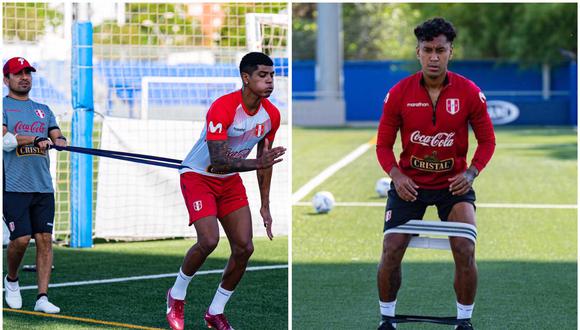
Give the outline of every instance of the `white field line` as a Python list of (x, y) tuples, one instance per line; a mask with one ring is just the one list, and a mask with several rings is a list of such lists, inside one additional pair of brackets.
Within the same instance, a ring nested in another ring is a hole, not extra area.
[[(476, 203), (476, 207), (481, 208), (508, 208), (531, 209), (576, 209), (579, 207), (575, 204), (533, 204), (511, 203)], [(387, 202), (337, 202), (333, 205), (337, 206), (356, 207), (385, 207)], [(299, 206), (311, 206), (311, 202), (297, 202), (292, 205)]]
[[(55, 284), (50, 284), (49, 288), (63, 287), (88, 285), (123, 282), (143, 280), (164, 278), (171, 277), (176, 277), (178, 273), (168, 273), (164, 274), (148, 275), (139, 276), (116, 278), (100, 280), (82, 281), (61, 283)], [(272, 265), (270, 266), (261, 266), (247, 267), (245, 271), (257, 271), (268, 270), (283, 269), (288, 268), (288, 265)], [(196, 276), (214, 274), (222, 274), (224, 269), (219, 269), (215, 270), (198, 271), (195, 275)], [(37, 289), (37, 286), (24, 286), (19, 288), (22, 290), (30, 290)]]
[(337, 162), (331, 165), (325, 169), (316, 176), (296, 191), (292, 196), (292, 201), (294, 205), (307, 195), (314, 189), (335, 173), (350, 163), (355, 160), (367, 151), (374, 143), (370, 141), (358, 147), (353, 151)]

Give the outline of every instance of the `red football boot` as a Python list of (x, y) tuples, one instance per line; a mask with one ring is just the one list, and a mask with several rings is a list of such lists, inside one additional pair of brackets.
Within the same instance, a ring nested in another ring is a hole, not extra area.
[(224, 314), (220, 314), (214, 315), (209, 314), (209, 311), (206, 311), (204, 318), (208, 327), (208, 328), (212, 328), (218, 330), (234, 330), (230, 325), (227, 320)]
[(166, 318), (172, 330), (184, 330), (184, 307), (185, 301), (181, 300), (173, 299), (170, 294), (171, 290), (170, 288), (167, 294), (167, 311)]

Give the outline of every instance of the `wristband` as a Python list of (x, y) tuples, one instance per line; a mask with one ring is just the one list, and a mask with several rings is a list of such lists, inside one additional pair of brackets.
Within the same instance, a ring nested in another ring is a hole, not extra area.
[(35, 147), (39, 147), (39, 143), (44, 141), (48, 141), (48, 138), (44, 137), (36, 136), (33, 143)]

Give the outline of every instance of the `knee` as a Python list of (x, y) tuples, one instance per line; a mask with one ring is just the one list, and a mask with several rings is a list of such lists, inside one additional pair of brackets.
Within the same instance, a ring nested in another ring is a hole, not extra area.
[(254, 247), (252, 242), (251, 241), (245, 244), (239, 244), (234, 246), (232, 250), (232, 255), (233, 253), (234, 258), (239, 259), (246, 260), (250, 258), (254, 251)]
[(406, 244), (397, 242), (388, 242), (390, 243), (385, 242), (383, 249), (383, 258), (382, 256), (384, 266), (391, 268), (395, 268), (399, 267), (404, 254), (406, 249)]
[(34, 236), (36, 245), (38, 250), (45, 251), (52, 251), (52, 234), (48, 233), (43, 233), (41, 234), (35, 234)]
[(470, 267), (475, 264), (475, 244), (471, 241), (467, 239), (463, 238), (456, 238), (452, 245), (451, 245), (453, 253), (455, 257), (458, 266), (466, 267)]
[(17, 238), (13, 240), (9, 243), (12, 248), (19, 249), (26, 249), (28, 246), (31, 239), (31, 236), (27, 236), (22, 236)]
[(199, 238), (198, 240), (198, 244), (199, 248), (202, 252), (204, 255), (208, 255), (214, 251), (217, 246), (219, 242), (219, 236), (214, 236), (216, 237), (207, 237)]

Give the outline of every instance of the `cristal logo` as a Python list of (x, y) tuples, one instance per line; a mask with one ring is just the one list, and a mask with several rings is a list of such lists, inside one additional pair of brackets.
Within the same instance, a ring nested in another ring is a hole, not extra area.
[(443, 132), (437, 134), (433, 136), (420, 134), (422, 133), (417, 130), (411, 134), (411, 142), (419, 144), (424, 146), (437, 147), (449, 147), (453, 146), (454, 140), (453, 138), (455, 134), (454, 132), (449, 133)]
[(15, 126), (14, 129), (14, 133), (26, 132), (37, 133), (43, 133), (45, 129), (45, 123), (41, 122), (42, 121), (37, 121), (31, 124), (26, 124), (21, 121), (18, 121)]
[(211, 120), (209, 124), (209, 129), (211, 133), (215, 133), (217, 131), (219, 133), (223, 132), (222, 131), (222, 123), (218, 123), (216, 126)]

